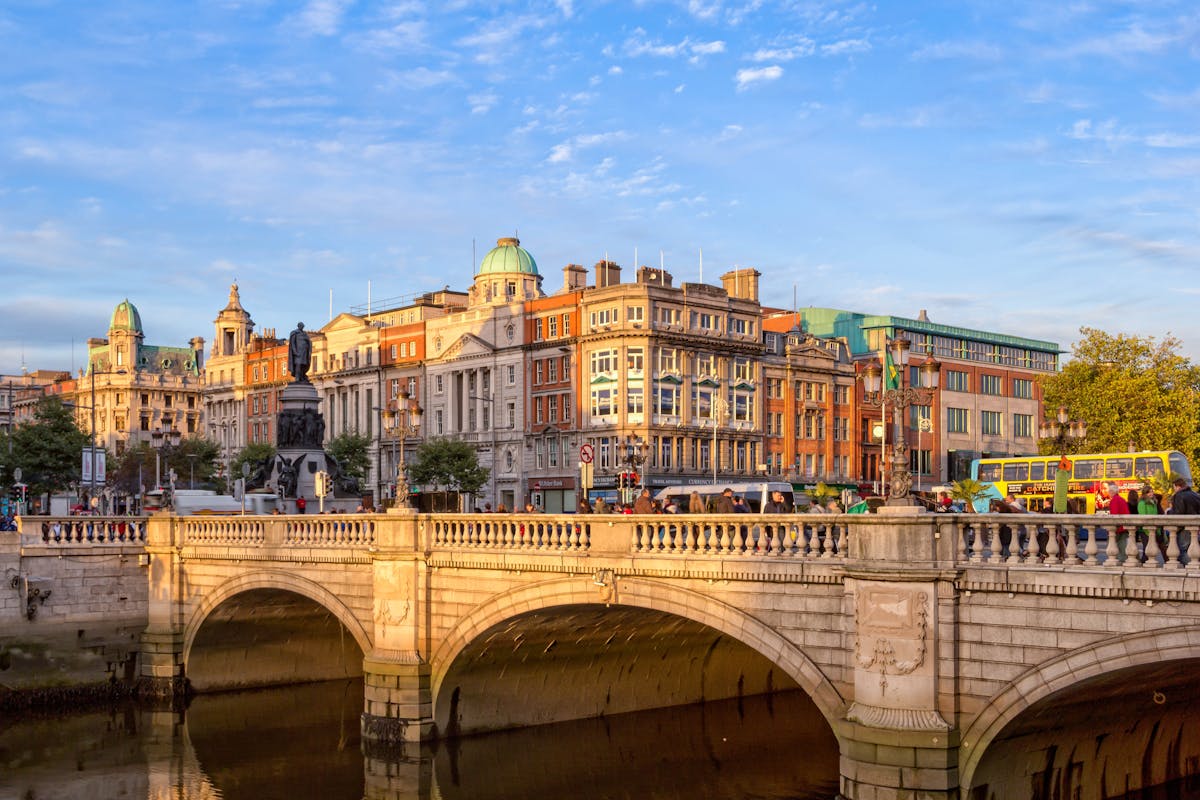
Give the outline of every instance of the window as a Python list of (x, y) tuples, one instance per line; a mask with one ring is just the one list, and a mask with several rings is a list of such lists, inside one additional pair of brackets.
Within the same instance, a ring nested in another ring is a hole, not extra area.
[(548, 406), (547, 416), (550, 421), (554, 421), (558, 419), (558, 395), (552, 395), (547, 398)]
[(678, 415), (680, 411), (680, 386), (665, 384), (654, 387), (654, 413), (664, 415)]
[(591, 371), (593, 375), (615, 372), (617, 360), (617, 352), (614, 350), (599, 350), (591, 353)]
[(540, 360), (535, 362), (535, 368), (534, 385), (540, 385), (543, 381), (543, 362)]
[(397, 345), (393, 343), (390, 347), (390, 358), (394, 361), (397, 357)]
[(516, 381), (516, 372), (515, 365), (507, 365), (507, 383), (510, 385), (515, 385)]
[(558, 316), (551, 316), (546, 319), (547, 327), (547, 334), (548, 338), (557, 338), (558, 320)]
[(674, 348), (660, 348), (658, 351), (658, 365), (657, 367), (659, 372), (674, 373), (679, 373), (679, 359), (678, 350)]
[(538, 398), (534, 398), (535, 414), (535, 421), (538, 423), (545, 423), (544, 415), (543, 398)]
[[(909, 407), (909, 426), (910, 430), (921, 430), (921, 420), (931, 420), (931, 406), (925, 405), (913, 405)], [(927, 425), (925, 429), (928, 430), (932, 428)]]
[(947, 408), (947, 433), (968, 433), (968, 410), (960, 408)]
[(1002, 395), (1002, 380), (999, 375), (984, 374), (980, 376), (980, 391), (982, 394), (995, 395)]
[(712, 354), (696, 355), (695, 366), (695, 373), (697, 377), (717, 377), (716, 357)]
[(1033, 434), (1033, 416), (1026, 414), (1013, 414), (1013, 436), (1020, 438), (1032, 438)]
[(753, 323), (747, 319), (741, 318), (734, 318), (731, 322), (732, 331), (739, 335), (749, 335), (753, 333)]
[(571, 410), (571, 396), (568, 394), (562, 394), (562, 421), (569, 421)]
[(627, 367), (629, 374), (641, 374), (644, 370), (644, 349), (640, 347), (630, 347), (627, 351)]
[(614, 392), (612, 388), (604, 387), (592, 388), (591, 397), (591, 412), (592, 416), (609, 416), (615, 413), (614, 402)]
[(753, 365), (749, 358), (734, 358), (734, 376), (735, 380), (746, 381), (748, 382), (753, 380)]
[(516, 418), (515, 403), (509, 402), (506, 407), (508, 426), (509, 429), (515, 430), (516, 426)]
[(444, 390), (444, 386), (443, 375), (439, 374), (435, 376), (435, 394), (442, 394)]
[(751, 395), (742, 391), (736, 391), (733, 396), (733, 417), (735, 421), (746, 422), (752, 421), (753, 404)]
[(534, 320), (534, 337), (535, 341), (539, 341), (543, 339), (543, 320), (540, 318)]
[(627, 391), (627, 412), (631, 415), (640, 415), (644, 414), (644, 390), (642, 386), (630, 386)]
[(849, 424), (849, 417), (835, 417), (834, 422), (833, 433), (834, 441), (850, 441)]
[(552, 358), (547, 361), (547, 383), (556, 383), (558, 380), (558, 360)]
[(1001, 412), (989, 411), (981, 411), (981, 431), (983, 435), (990, 435), (997, 436), (1001, 435), (1001, 424), (1002, 416)]
[(563, 336), (567, 337), (571, 335), (570, 317), (566, 313), (562, 317), (562, 322)]
[(644, 322), (644, 307), (640, 306), (631, 306), (627, 308), (627, 318), (629, 322), (640, 323)]
[(849, 405), (850, 401), (850, 394), (848, 386), (840, 385), (834, 387), (834, 401), (835, 405)]
[(969, 376), (967, 372), (955, 370), (946, 370), (946, 391), (969, 392)]

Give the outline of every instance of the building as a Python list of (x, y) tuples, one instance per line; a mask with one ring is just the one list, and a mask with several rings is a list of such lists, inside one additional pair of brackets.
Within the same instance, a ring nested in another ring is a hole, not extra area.
[(222, 462), (219, 474), (227, 475), (231, 461), (249, 440), (248, 417), (246, 403), (246, 362), (254, 332), (255, 323), (241, 304), (238, 284), (231, 284), (228, 302), (214, 321), (214, 339), (203, 376), (203, 415), (207, 437), (220, 445)]
[[(809, 308), (777, 314), (799, 313), (804, 331), (816, 336), (844, 340), (856, 362), (881, 361), (885, 343), (897, 338), (908, 339), (913, 359), (904, 380), (914, 386), (919, 363), (929, 357), (939, 362), (939, 384), (927, 403), (910, 405), (901, 426), (909, 450), (915, 489), (924, 489), (968, 476), (972, 458), (1037, 452), (1037, 431), (1041, 416), (1041, 379), (1057, 373), (1061, 351), (1056, 343), (935, 323), (922, 310), (915, 319), (824, 308)], [(859, 478), (864, 481), (880, 481), (882, 437), (874, 435), (880, 416), (879, 408), (869, 406), (859, 391)], [(893, 435), (890, 423), (880, 432), (890, 440)]]

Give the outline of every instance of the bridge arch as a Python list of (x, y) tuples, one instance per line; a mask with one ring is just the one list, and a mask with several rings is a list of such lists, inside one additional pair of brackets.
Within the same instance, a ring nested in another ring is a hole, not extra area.
[(972, 786), (974, 775), (992, 743), (1010, 723), (1035, 704), (1055, 693), (1082, 681), (1124, 669), (1156, 665), (1165, 661), (1200, 659), (1200, 624), (1162, 630), (1135, 633), (1090, 644), (1054, 657), (1019, 676), (993, 697), (984, 709), (964, 731), (961, 739), (964, 755), (961, 759), (961, 784), (965, 790)]
[(774, 629), (737, 607), (700, 593), (668, 584), (640, 578), (617, 578), (615, 586), (597, 587), (590, 575), (532, 583), (494, 596), (454, 623), (451, 633), (436, 649), (431, 660), (433, 669), (431, 685), (435, 706), (450, 665), (477, 639), (499, 623), (531, 612), (567, 606), (604, 605), (639, 608), (674, 615), (706, 626), (754, 650), (789, 676), (805, 691), (834, 731), (848, 704), (832, 682), (804, 652)]
[(344, 604), (340, 598), (320, 583), (291, 573), (266, 570), (259, 570), (242, 573), (223, 582), (205, 593), (200, 603), (194, 608), (185, 624), (181, 657), (186, 665), (189, 660), (199, 631), (215, 610), (228, 600), (250, 591), (259, 590), (276, 590), (290, 592), (310, 600), (332, 615), (352, 637), (363, 654), (371, 652), (373, 638), (351, 608)]

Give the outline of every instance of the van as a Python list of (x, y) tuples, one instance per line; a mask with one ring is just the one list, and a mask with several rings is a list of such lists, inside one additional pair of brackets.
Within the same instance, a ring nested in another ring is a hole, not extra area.
[[(244, 514), (270, 514), (278, 505), (278, 495), (266, 493), (246, 493), (244, 501), (231, 496), (217, 494), (210, 490), (191, 490), (179, 489), (174, 492), (174, 513), (183, 516), (231, 516)], [(149, 508), (152, 492), (147, 492), (147, 505)]]
[(743, 497), (753, 513), (760, 513), (773, 492), (778, 491), (783, 495), (785, 505), (789, 512), (794, 510), (796, 502), (807, 502), (807, 497), (797, 497), (791, 484), (786, 482), (772, 481), (756, 481), (754, 482), (735, 482), (715, 484), (685, 485), (666, 486), (655, 495), (655, 499), (662, 501), (664, 505), (668, 499), (673, 500), (676, 504), (680, 513), (687, 513), (692, 492), (698, 492), (705, 504), (706, 509), (711, 508), (717, 497), (726, 489), (732, 490), (733, 495)]

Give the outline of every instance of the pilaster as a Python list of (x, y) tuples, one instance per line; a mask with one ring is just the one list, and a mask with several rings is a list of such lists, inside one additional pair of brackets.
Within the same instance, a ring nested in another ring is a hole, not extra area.
[(149, 560), (148, 625), (141, 637), (138, 695), (153, 701), (173, 703), (186, 695), (187, 689), (184, 667), (184, 636), (182, 578), (180, 573), (178, 516), (164, 512), (151, 516), (147, 523), (146, 554)]

